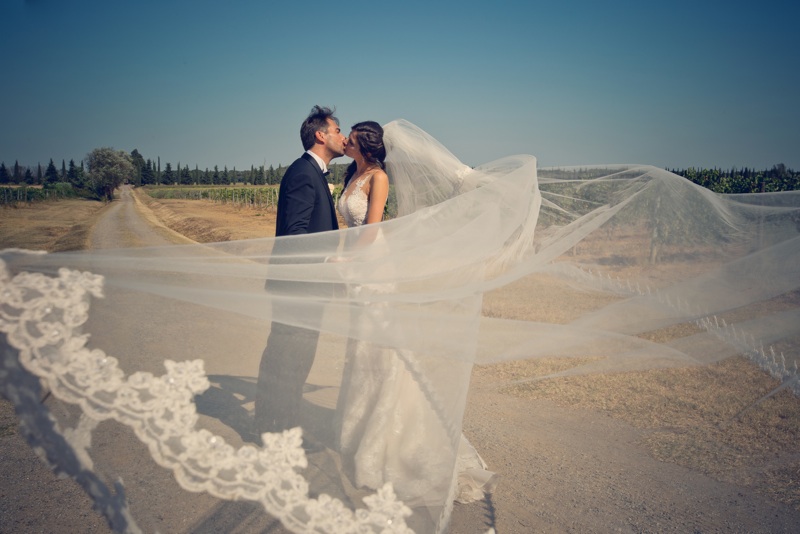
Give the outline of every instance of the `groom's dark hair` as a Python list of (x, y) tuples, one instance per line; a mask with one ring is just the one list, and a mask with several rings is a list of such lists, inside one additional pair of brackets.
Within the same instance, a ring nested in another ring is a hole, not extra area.
[(309, 150), (315, 144), (315, 135), (318, 130), (327, 131), (328, 125), (328, 119), (332, 119), (338, 126), (339, 122), (338, 118), (334, 116), (335, 109), (333, 110), (327, 107), (323, 107), (315, 105), (308, 116), (302, 124), (300, 133), (301, 137), (301, 141), (305, 150)]

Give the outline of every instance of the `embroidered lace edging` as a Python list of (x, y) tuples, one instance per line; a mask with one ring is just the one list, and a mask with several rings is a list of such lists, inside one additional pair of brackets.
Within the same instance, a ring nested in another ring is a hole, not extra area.
[[(263, 436), (264, 447), (246, 445), (237, 449), (206, 430), (194, 428), (198, 418), (193, 397), (209, 387), (202, 360), (179, 362), (165, 360), (166, 374), (162, 376), (141, 372), (126, 376), (114, 358), (100, 350), (87, 348), (88, 336), (77, 333), (88, 317), (90, 296), (102, 298), (103, 278), (98, 275), (61, 268), (56, 277), (24, 272), (11, 276), (5, 263), (0, 259), (0, 331), (6, 335), (9, 345), (19, 351), (19, 363), (30, 372), (44, 380), (54, 396), (66, 402), (80, 405), (86, 415), (96, 421), (113, 419), (131, 427), (148, 448), (157, 464), (171, 469), (180, 485), (190, 491), (205, 491), (223, 499), (244, 499), (260, 502), (269, 513), (282, 521), (288, 528), (299, 531), (410, 533), (404, 519), (411, 514), (410, 508), (396, 498), (390, 482), (364, 500), (366, 508), (351, 511), (339, 500), (324, 494), (310, 499), (308, 483), (297, 470), (307, 467), (300, 428)], [(84, 445), (73, 439), (74, 452), (90, 468), (91, 462), (85, 449), (90, 440), (84, 439)]]

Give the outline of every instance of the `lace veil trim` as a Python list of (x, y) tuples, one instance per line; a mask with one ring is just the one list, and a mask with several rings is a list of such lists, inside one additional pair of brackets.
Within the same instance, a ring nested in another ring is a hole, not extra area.
[(91, 431), (99, 420), (114, 419), (132, 428), (140, 440), (146, 444), (157, 464), (172, 470), (181, 486), (189, 491), (204, 491), (223, 499), (245, 499), (261, 503), (269, 513), (295, 529), (328, 532), (411, 532), (404, 520), (412, 512), (395, 495), (390, 482), (364, 500), (367, 508), (351, 511), (339, 500), (326, 495), (310, 499), (308, 483), (298, 471), (307, 466), (300, 428), (263, 436), (263, 448), (247, 445), (237, 449), (209, 431), (194, 429), (198, 418), (193, 398), (210, 386), (201, 360), (178, 362), (165, 360), (166, 374), (159, 377), (144, 371), (125, 376), (114, 357), (87, 347), (88, 336), (77, 333), (88, 317), (90, 297), (102, 298), (103, 278), (94, 274), (61, 268), (56, 277), (23, 272), (11, 277), (4, 261), (0, 260), (0, 331), (6, 334), (9, 345), (19, 351), (19, 360), (23, 367), (43, 380), (55, 397), (80, 406), (91, 421), (83, 420), (79, 428), (65, 431), (64, 436), (73, 448), (84, 469), (91, 470), (92, 464), (88, 449), (91, 441)]

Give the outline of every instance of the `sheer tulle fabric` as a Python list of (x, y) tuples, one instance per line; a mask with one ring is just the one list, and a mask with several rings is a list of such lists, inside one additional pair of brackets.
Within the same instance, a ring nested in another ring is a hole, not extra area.
[[(346, 473), (357, 487), (377, 489), (390, 482), (401, 500), (407, 503), (429, 503), (435, 506), (443, 494), (451, 494), (453, 442), (449, 432), (442, 431), (449, 426), (419, 371), (418, 357), (407, 351), (400, 351), (364, 340), (365, 335), (357, 330), (384, 330), (388, 325), (384, 311), (387, 305), (378, 298), (361, 308), (351, 325), (355, 332), (348, 341), (342, 382), (338, 396), (337, 411), (338, 450)], [(486, 469), (486, 464), (462, 434), (460, 438), (455, 469), (457, 482), (454, 499), (467, 504), (493, 491), (496, 480), (496, 475)], [(369, 201), (363, 189), (371, 175), (366, 175), (344, 189), (337, 208), (349, 227), (362, 226), (366, 221)], [(368, 294), (390, 294), (396, 291), (395, 283), (379, 284), (355, 284), (348, 287), (349, 292), (364, 297)], [(367, 246), (381, 254), (387, 254), (386, 242), (380, 230), (361, 234), (357, 247)]]
[[(0, 325), (10, 348), (2, 352), (7, 370), (18, 360), (26, 372), (39, 377), (53, 396), (43, 406), (33, 404), (11, 370), (3, 374), (5, 391), (26, 411), (50, 410), (59, 424), (39, 430), (60, 434), (72, 450), (56, 449), (52, 462), (92, 475), (109, 489), (121, 480), (115, 500), (87, 482), (108, 515), (133, 530), (198, 530), (198, 523), (164, 523), (172, 505), (185, 502), (208, 513), (195, 520), (227, 530), (264, 527), (273, 516), (293, 531), (445, 530), (456, 491), (462, 419), (472, 366), (515, 358), (580, 357), (583, 364), (564, 373), (588, 373), (702, 364), (743, 353), (798, 392), (795, 358), (799, 336), (800, 195), (796, 193), (724, 196), (713, 194), (661, 169), (631, 165), (538, 170), (532, 156), (513, 156), (470, 169), (423, 131), (402, 120), (386, 125), (387, 169), (397, 199), (398, 217), (380, 224), (307, 236), (198, 245), (56, 254), (2, 253)], [(440, 423), (438, 435), (400, 435), (402, 446), (373, 459), (387, 482), (376, 491), (355, 474), (339, 451), (337, 405), (350, 382), (378, 388), (391, 373), (403, 373), (395, 386), (425, 397)], [(258, 439), (252, 432), (252, 405), (259, 359), (273, 321), (321, 332), (296, 429)], [(392, 485), (394, 465), (408, 450), (427, 475), (424, 488)], [(371, 346), (376, 366), (348, 366), (345, 355), (354, 342)], [(677, 324), (692, 324), (691, 335), (650, 335)], [(300, 433), (321, 443), (324, 450), (303, 452)]]

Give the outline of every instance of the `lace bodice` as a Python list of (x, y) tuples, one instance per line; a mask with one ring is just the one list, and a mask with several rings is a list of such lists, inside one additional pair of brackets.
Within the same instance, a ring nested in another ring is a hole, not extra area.
[(337, 205), (337, 209), (344, 219), (348, 227), (362, 226), (365, 223), (367, 216), (369, 204), (369, 200), (364, 188), (365, 184), (369, 181), (373, 174), (369, 173), (364, 175), (356, 180), (350, 182), (339, 198)]

